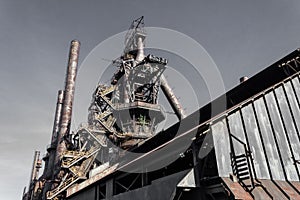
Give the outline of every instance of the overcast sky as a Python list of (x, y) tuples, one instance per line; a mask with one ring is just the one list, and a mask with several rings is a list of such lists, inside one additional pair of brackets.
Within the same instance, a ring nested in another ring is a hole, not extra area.
[(185, 1), (151, 1), (129, 0), (123, 1), (81, 0), (0, 0), (0, 98), (0, 125), (1, 129), (0, 152), (0, 199), (13, 200), (21, 198), (23, 187), (28, 185), (34, 150), (40, 150), (43, 155), (45, 147), (50, 141), (57, 91), (63, 88), (69, 45), (70, 41), (75, 38), (81, 41), (80, 63), (92, 49), (110, 36), (126, 30), (129, 26), (132, 20), (144, 14), (146, 26), (169, 28), (183, 33), (191, 37), (204, 47), (219, 68), (225, 84), (225, 88), (229, 89), (238, 84), (238, 79), (243, 75), (251, 76), (300, 46), (300, 0), (283, 1), (279, 0), (206, 0)]

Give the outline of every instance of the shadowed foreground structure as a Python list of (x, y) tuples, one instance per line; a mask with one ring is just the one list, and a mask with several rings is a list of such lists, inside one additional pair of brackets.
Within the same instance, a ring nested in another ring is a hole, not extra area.
[[(299, 165), (300, 139), (299, 131), (300, 127), (300, 104), (299, 59), (300, 51), (297, 50), (290, 54), (228, 92), (223, 96), (212, 102), (168, 129), (159, 133), (133, 150), (137, 152), (148, 152), (147, 154), (128, 164), (119, 165), (118, 169), (110, 168), (81, 183), (67, 190), (67, 199), (75, 200), (80, 199), (300, 199)], [(161, 169), (151, 172), (146, 172), (150, 167), (171, 157), (177, 157), (176, 161)], [(158, 158), (153, 149), (166, 148), (165, 154), (161, 153)], [(135, 173), (121, 172), (122, 169), (128, 170), (145, 171), (145, 173)], [(180, 148), (186, 143), (191, 143), (187, 150)], [(224, 111), (221, 105), (218, 110), (218, 104), (226, 102), (226, 107)], [(214, 115), (210, 114), (213, 106), (216, 110)]]

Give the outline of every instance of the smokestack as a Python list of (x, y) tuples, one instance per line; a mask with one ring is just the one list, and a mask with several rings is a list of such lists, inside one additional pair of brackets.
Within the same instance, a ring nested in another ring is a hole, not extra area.
[(164, 75), (161, 75), (160, 82), (161, 80), (161, 86), (162, 90), (167, 98), (170, 104), (179, 120), (181, 120), (186, 117), (186, 114), (185, 116), (184, 111), (181, 106), (177, 98), (172, 90), (168, 84), (168, 83)]
[(59, 90), (58, 93), (56, 108), (54, 121), (52, 133), (51, 144), (55, 144), (56, 147), (57, 142), (57, 138), (59, 130), (59, 125), (61, 118), (63, 102), (64, 96), (64, 92), (63, 90)]
[(66, 149), (66, 145), (65, 136), (69, 135), (71, 125), (72, 107), (74, 97), (75, 83), (76, 76), (77, 72), (77, 68), (79, 55), (80, 43), (78, 40), (73, 40), (71, 43), (69, 55), (68, 65), (66, 74), (65, 87), (63, 98), (63, 103), (60, 123), (59, 128), (59, 133), (57, 137), (57, 144), (55, 162), (56, 167), (59, 164), (61, 156)]
[(38, 178), (39, 168), (41, 167), (40, 163), (41, 165), (40, 156), (40, 151), (35, 151), (34, 156), (33, 164), (32, 166), (32, 170), (31, 174), (30, 183)]
[(30, 180), (29, 184), (28, 191), (31, 197), (32, 191), (32, 185), (37, 179), (39, 174), (39, 170), (41, 167), (41, 163), (42, 165), (40, 158), (40, 151), (35, 151), (34, 156), (32, 168)]
[(59, 90), (58, 93), (57, 101), (54, 119), (52, 134), (50, 147), (47, 150), (49, 155), (47, 169), (45, 165), (45, 174), (44, 172), (45, 177), (47, 180), (52, 179), (54, 167), (55, 156), (57, 145), (57, 139), (59, 132), (59, 124), (61, 119), (62, 109), (63, 104), (64, 92), (63, 90)]

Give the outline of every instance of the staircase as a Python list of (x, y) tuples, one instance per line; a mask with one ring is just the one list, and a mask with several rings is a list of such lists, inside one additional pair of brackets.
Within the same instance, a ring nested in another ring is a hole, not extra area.
[(235, 175), (237, 179), (237, 180), (243, 188), (247, 191), (251, 191), (255, 186), (254, 180), (254, 176), (250, 168), (251, 166), (251, 160), (253, 159), (251, 153), (248, 149), (247, 145), (242, 141), (238, 138), (232, 134), (230, 134), (232, 142), (233, 140), (237, 141), (240, 146), (238, 148), (243, 149), (240, 154), (236, 155), (234, 149), (233, 143), (231, 143), (231, 154), (230, 152), (233, 175)]
[(237, 177), (240, 181), (244, 181), (245, 180), (250, 179), (250, 174), (247, 160), (247, 156), (244, 154), (239, 154), (241, 155), (234, 156), (231, 158), (232, 164), (233, 172)]

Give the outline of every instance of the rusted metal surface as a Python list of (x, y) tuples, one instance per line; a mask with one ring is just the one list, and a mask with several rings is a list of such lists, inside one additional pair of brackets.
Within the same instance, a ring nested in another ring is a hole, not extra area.
[(167, 98), (175, 113), (179, 120), (181, 120), (186, 117), (186, 114), (185, 116), (184, 111), (179, 101), (175, 95), (173, 91), (169, 85), (164, 75), (162, 75), (160, 80), (161, 82), (161, 86), (162, 90)]
[(80, 42), (76, 40), (71, 41), (71, 46), (70, 48), (68, 65), (66, 74), (65, 87), (64, 94), (62, 111), (60, 125), (59, 130), (60, 128), (59, 133), (57, 137), (57, 144), (56, 155), (55, 164), (58, 164), (62, 155), (62, 153), (66, 150), (66, 146), (65, 142), (64, 137), (69, 134), (71, 121), (72, 110), (72, 106), (74, 97), (75, 83), (77, 71), (78, 60), (79, 56)]
[(277, 186), (278, 187), (287, 194), (289, 198), (295, 200), (299, 200), (300, 198), (299, 190), (298, 192), (296, 188), (295, 188), (289, 183), (285, 181), (274, 181)]
[(286, 193), (285, 191), (279, 189), (281, 189), (281, 188), (277, 186), (276, 187), (276, 183), (271, 181), (272, 180), (264, 180), (263, 179), (259, 180), (259, 181), (265, 189), (270, 196), (274, 199), (276, 199), (285, 200), (289, 198)]
[(32, 199), (33, 196), (35, 191), (36, 183), (38, 179), (39, 171), (41, 167), (42, 164), (40, 158), (40, 151), (35, 151), (34, 153), (34, 157), (33, 161), (31, 174), (30, 179), (28, 190), (28, 194), (27, 192), (24, 196), (23, 194), (23, 199), (27, 200)]
[(300, 196), (300, 182), (292, 181), (290, 182), (289, 182), (294, 188)]
[[(133, 22), (126, 36), (124, 54), (118, 58), (112, 63), (118, 67), (112, 78), (111, 85), (101, 83), (97, 87), (93, 95), (91, 105), (89, 109), (88, 125), (94, 129), (101, 129), (105, 131), (105, 135), (115, 144), (123, 149), (127, 149), (156, 134), (157, 125), (165, 119), (164, 112), (157, 103), (160, 81), (160, 77), (166, 68), (167, 59), (155, 56), (151, 54), (145, 57), (144, 52), (144, 43), (146, 36), (143, 27), (143, 16)], [(111, 156), (107, 156), (100, 161), (103, 163), (110, 161)]]
[(262, 187), (255, 187), (252, 191), (251, 193), (253, 194), (255, 198), (253, 199), (264, 200), (272, 200), (272, 199), (265, 191)]
[[(222, 179), (226, 185), (234, 195), (235, 200), (236, 199), (254, 199), (267, 199), (276, 199), (281, 200), (290, 199), (299, 200), (300, 196), (296, 188), (292, 185), (285, 181), (275, 181), (264, 179), (258, 179), (256, 184), (255, 186), (251, 191), (251, 193), (246, 192), (244, 188), (237, 182), (233, 182), (230, 178), (222, 178)], [(253, 195), (253, 197), (250, 196)]]
[(241, 185), (237, 182), (233, 182), (230, 178), (225, 178), (226, 177), (222, 178), (222, 179), (226, 185), (233, 194), (234, 195), (234, 199), (253, 200), (252, 196), (243, 189)]

